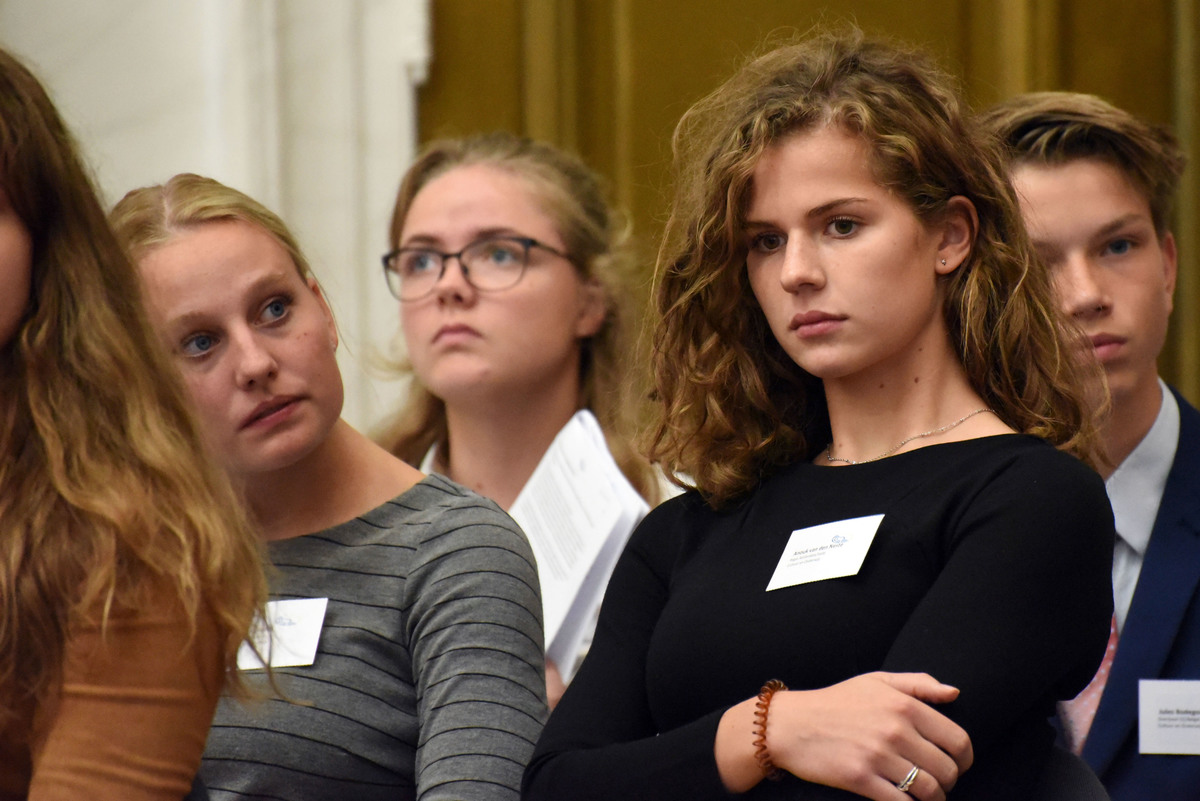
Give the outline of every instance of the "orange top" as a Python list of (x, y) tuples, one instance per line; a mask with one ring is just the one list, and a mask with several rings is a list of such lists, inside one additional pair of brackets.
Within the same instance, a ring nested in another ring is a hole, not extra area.
[(193, 637), (186, 615), (177, 601), (168, 600), (135, 613), (113, 614), (103, 638), (98, 627), (80, 628), (68, 642), (61, 694), (29, 713), (19, 714), (0, 734), (0, 800), (57, 801), (178, 801), (189, 791), (204, 749), (207, 733), (223, 683), (222, 644), (212, 615), (204, 606)]

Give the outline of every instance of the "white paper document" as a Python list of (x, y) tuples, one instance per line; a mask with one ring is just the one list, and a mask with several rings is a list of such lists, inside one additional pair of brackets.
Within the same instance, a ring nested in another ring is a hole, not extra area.
[[(304, 598), (269, 601), (266, 610), (266, 619), (270, 626), (263, 626), (259, 620), (250, 633), (259, 653), (267, 657), (272, 668), (310, 665), (314, 662), (329, 598)], [(243, 643), (238, 654), (238, 668), (244, 670), (262, 669), (264, 665), (249, 643)]]
[(1200, 680), (1139, 680), (1139, 751), (1144, 754), (1200, 755)]
[(627, 538), (649, 507), (623, 475), (608, 450), (599, 424), (588, 410), (578, 412), (558, 434), (510, 509), (510, 514), (527, 534), (538, 566), (543, 604), (547, 656), (557, 664), (566, 682), (571, 679), (582, 642), (590, 630), (609, 577)]
[(767, 591), (828, 579), (857, 575), (884, 515), (872, 515), (837, 521), (793, 531), (767, 587)]

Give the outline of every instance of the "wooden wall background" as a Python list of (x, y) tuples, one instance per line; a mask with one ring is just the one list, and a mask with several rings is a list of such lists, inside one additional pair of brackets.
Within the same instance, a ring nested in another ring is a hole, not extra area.
[(882, 33), (925, 46), (963, 78), (969, 101), (978, 108), (1024, 90), (1061, 89), (1095, 93), (1149, 120), (1174, 126), (1191, 159), (1177, 213), (1176, 233), (1182, 258), (1170, 339), (1162, 360), (1162, 373), (1196, 403), (1200, 401), (1200, 282), (1196, 259), (1200, 248), (1200, 167), (1196, 144), (1200, 106), (1197, 0), (851, 0), (830, 10), (823, 3), (793, 0), (432, 0), (433, 56), (429, 80), (420, 93), (420, 140), (500, 129), (540, 138), (577, 152), (609, 180), (614, 200), (631, 216), (648, 275), (667, 204), (671, 133), (682, 111), (725, 78), (770, 35), (803, 32), (814, 25), (851, 20), (868, 32)]

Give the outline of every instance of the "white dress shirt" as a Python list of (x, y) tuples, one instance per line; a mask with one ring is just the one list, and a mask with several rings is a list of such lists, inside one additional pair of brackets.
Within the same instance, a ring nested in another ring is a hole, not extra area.
[(1115, 526), (1118, 536), (1114, 548), (1113, 571), (1114, 607), (1118, 630), (1122, 630), (1129, 610), (1153, 527), (1162, 498), (1167, 478), (1174, 460), (1179, 438), (1180, 420), (1178, 404), (1167, 386), (1160, 378), (1162, 401), (1158, 416), (1146, 435), (1106, 481), (1106, 489), (1114, 512)]
[(438, 453), (437, 443), (435, 442), (430, 447), (425, 454), (418, 468), (422, 472), (428, 474), (441, 473), (437, 468), (437, 451)]

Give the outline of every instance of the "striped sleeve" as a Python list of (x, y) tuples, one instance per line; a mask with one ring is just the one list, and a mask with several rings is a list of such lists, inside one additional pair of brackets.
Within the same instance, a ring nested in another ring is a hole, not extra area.
[(405, 619), (412, 653), (420, 734), (416, 759), (417, 797), (426, 801), (438, 799), (518, 799), (521, 776), (542, 727), (545, 714), (541, 608), (536, 569), (528, 543), (515, 524), (481, 499), (477, 505), (458, 504), (454, 515), (436, 516), (420, 538), (405, 593), (412, 602)]
[(531, 550), (516, 524), (494, 504), (440, 476), (430, 476), (402, 495), (346, 523), (310, 535), (270, 543), (273, 598), (329, 598), (314, 663), (274, 670), (274, 686), (260, 670), (245, 674), (260, 699), (248, 704), (222, 698), (207, 744), (202, 773), (213, 801), (398, 801), (449, 799), (517, 799), (520, 776), (545, 717), (540, 594)]

